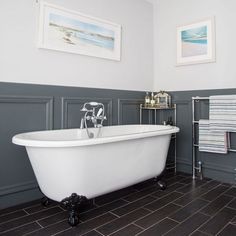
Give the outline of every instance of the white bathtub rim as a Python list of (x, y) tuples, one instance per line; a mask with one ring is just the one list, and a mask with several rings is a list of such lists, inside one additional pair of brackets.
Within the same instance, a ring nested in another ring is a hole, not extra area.
[[(159, 125), (155, 125), (157, 128), (157, 130), (135, 133), (107, 137), (103, 137), (90, 139), (66, 140), (55, 140), (57, 141), (49, 140), (33, 140), (29, 138), (26, 138), (25, 135), (30, 136), (28, 135), (33, 135), (40, 132), (50, 132), (50, 130), (40, 131), (30, 132), (18, 134), (13, 137), (12, 140), (13, 143), (21, 146), (32, 147), (45, 147), (49, 148), (60, 147), (74, 147), (85, 146), (102, 144), (107, 143), (117, 142), (135, 139), (150, 137), (156, 136), (167, 135), (179, 132), (179, 128), (174, 126), (168, 126), (163, 130), (158, 130)], [(135, 126), (133, 125), (126, 125), (129, 126)], [(72, 130), (78, 130), (76, 129), (69, 129)]]

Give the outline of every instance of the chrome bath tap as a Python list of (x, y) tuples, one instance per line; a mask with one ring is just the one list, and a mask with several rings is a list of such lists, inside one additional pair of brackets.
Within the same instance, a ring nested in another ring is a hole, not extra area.
[[(87, 133), (90, 139), (92, 137), (88, 130), (87, 121), (91, 121), (95, 129), (96, 128), (101, 128), (103, 125), (103, 121), (107, 119), (105, 115), (105, 109), (103, 104), (102, 103), (94, 102), (93, 102), (84, 103), (84, 104), (81, 110), (81, 111), (85, 112), (83, 118), (81, 118), (80, 127), (81, 129), (86, 128)], [(97, 114), (96, 112), (97, 110)], [(99, 121), (101, 122), (98, 122)]]

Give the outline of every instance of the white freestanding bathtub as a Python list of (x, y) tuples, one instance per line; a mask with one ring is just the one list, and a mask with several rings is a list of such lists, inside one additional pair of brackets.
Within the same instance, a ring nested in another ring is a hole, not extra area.
[(12, 142), (19, 145), (25, 146), (36, 177), (41, 190), (48, 198), (59, 202), (73, 193), (84, 196), (89, 199), (115, 190), (123, 188), (159, 175), (164, 170), (170, 141), (172, 134), (178, 132), (179, 128), (171, 126), (151, 125), (126, 125), (122, 126), (111, 126), (99, 128), (90, 128), (89, 130), (95, 134), (94, 139), (88, 139), (87, 134), (85, 129), (70, 129), (47, 131), (32, 132), (15, 135)]

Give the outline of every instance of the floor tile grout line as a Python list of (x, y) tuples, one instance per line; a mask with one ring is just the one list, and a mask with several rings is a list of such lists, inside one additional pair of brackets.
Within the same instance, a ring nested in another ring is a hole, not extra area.
[[(185, 205), (181, 205), (177, 203), (174, 202), (179, 199), (179, 198), (174, 201), (173, 204), (175, 204), (179, 206), (184, 207), (191, 203), (197, 199), (206, 201), (206, 202), (210, 203), (210, 201), (203, 199), (202, 199), (199, 197), (194, 197), (194, 198), (190, 200), (192, 201), (190, 201), (186, 204)], [(181, 197), (180, 198), (184, 197), (186, 194), (190, 194), (188, 193), (185, 194)]]
[(153, 224), (151, 225), (146, 228), (143, 229), (145, 230), (139, 233), (141, 233), (148, 230), (149, 229), (158, 224), (162, 221), (168, 218), (169, 217), (164, 217), (166, 218), (161, 219)]
[[(195, 231), (199, 231), (206, 234), (210, 236), (211, 236), (213, 235), (209, 234), (206, 232), (202, 230), (200, 230), (200, 228), (209, 222), (216, 214), (212, 216), (208, 215), (205, 214), (200, 212), (202, 214), (209, 217), (209, 219), (198, 227)], [(222, 207), (221, 209), (223, 209)]]
[[(127, 213), (120, 216), (114, 213), (113, 211), (122, 207), (118, 207), (116, 208), (115, 208), (99, 215), (91, 218), (88, 220), (82, 222), (86, 222), (90, 220), (105, 214), (108, 213), (110, 213), (114, 215), (119, 218), (120, 218), (138, 209), (142, 208), (143, 207), (136, 208), (133, 210)], [(131, 204), (129, 203), (123, 206), (128, 206), (126, 205)], [(149, 211), (151, 210), (145, 209)], [(84, 214), (83, 212), (81, 215)], [(93, 210), (94, 210), (94, 209), (90, 209)], [(96, 209), (98, 208), (94, 208)]]
[(39, 202), (31, 206), (27, 206), (22, 209), (27, 209), (37, 207), (41, 205), (41, 204), (40, 200)]
[[(190, 194), (197, 190), (199, 188), (194, 188), (193, 190), (185, 193), (180, 192), (176, 190), (175, 191), (182, 194), (187, 195), (185, 194)], [(207, 192), (202, 194), (199, 196), (198, 197), (198, 198), (203, 195), (204, 195), (213, 189), (215, 188), (213, 188), (207, 191)], [(198, 187), (200, 188), (203, 186)], [(183, 197), (184, 197), (184, 196), (183, 195)]]
[(173, 227), (162, 235), (163, 236), (165, 235), (180, 225), (181, 224), (177, 224), (177, 225)]
[[(211, 204), (216, 200), (222, 196), (224, 194), (219, 195), (217, 198), (216, 198), (208, 203), (205, 207), (207, 207)], [(223, 206), (217, 211), (215, 212), (218, 212), (224, 208), (225, 207), (231, 208), (227, 206), (232, 200), (233, 202), (233, 198), (231, 201), (230, 199), (230, 202)], [(203, 212), (200, 213), (210, 216), (212, 215), (209, 215)], [(207, 201), (205, 199), (199, 198), (198, 199), (204, 200)], [(234, 209), (233, 207), (232, 209)]]
[[(9, 229), (11, 230), (6, 230), (2, 232), (0, 232), (0, 234), (3, 233), (13, 230), (17, 229), (18, 228), (26, 225), (34, 222), (42, 220), (55, 215), (60, 213), (62, 212), (58, 212), (58, 213), (48, 216), (35, 220), (31, 221), (16, 227)], [(29, 216), (27, 215), (23, 217)], [(20, 218), (22, 218), (21, 216)]]
[[(23, 208), (21, 209), (19, 209), (15, 211), (11, 212), (9, 212), (5, 214), (0, 215), (0, 218), (3, 217), (7, 216), (11, 214), (15, 214), (14, 213), (22, 211), (26, 213)], [(2, 224), (1, 222), (0, 224)]]
[[(95, 209), (90, 209), (90, 211), (83, 212), (79, 215), (82, 215), (87, 214), (87, 213), (100, 208), (103, 207), (102, 205), (101, 207), (93, 208)], [(106, 212), (110, 212), (119, 208), (121, 207), (119, 206), (117, 207), (116, 207)], [(115, 202), (116, 201), (113, 202), (107, 204), (111, 204)], [(125, 206), (129, 204), (128, 202), (127, 204), (123, 205)], [(92, 219), (96, 217), (98, 216), (96, 216), (92, 218), (90, 219)], [(117, 201), (120, 200), (121, 200), (123, 199), (118, 199)], [(103, 213), (101, 214), (99, 215), (101, 215), (105, 214)], [(117, 216), (119, 217), (118, 214)]]
[(41, 209), (34, 212), (29, 212), (26, 210), (28, 210), (32, 207), (24, 208), (22, 209), (25, 211), (30, 215), (31, 215), (41, 212), (45, 210), (51, 209), (56, 207), (61, 208), (59, 201), (57, 204), (50, 205), (48, 206), (43, 206), (42, 204), (37, 205), (40, 207), (40, 205), (43, 207)]
[[(149, 214), (153, 212), (153, 211), (150, 210), (141, 206), (141, 207), (136, 208), (133, 210), (132, 210), (125, 214), (121, 216), (118, 216), (118, 218), (121, 218), (131, 213), (132, 213), (137, 210), (142, 209), (146, 210), (150, 213)], [(109, 212), (115, 215), (115, 216), (117, 215), (112, 212)]]
[[(161, 208), (164, 207), (169, 204), (171, 203), (175, 204), (172, 202), (180, 198), (181, 197), (183, 196), (181, 196), (167, 203), (163, 206)], [(175, 192), (175, 191), (169, 193), (168, 194), (163, 196), (163, 197), (157, 199), (154, 201), (157, 201), (168, 196), (169, 195)], [(154, 210), (151, 210), (147, 208), (143, 207), (144, 209), (154, 212), (160, 209), (160, 208)], [(147, 203), (146, 205), (148, 205)]]
[[(169, 214), (166, 218), (175, 222), (179, 224), (183, 223), (176, 220), (171, 218)], [(193, 215), (194, 215), (194, 214), (193, 213)], [(187, 219), (187, 218), (186, 217), (186, 219)]]
[(207, 233), (200, 230), (199, 231), (199, 226), (198, 229), (194, 230), (189, 236), (192, 236), (194, 233), (198, 231), (199, 232), (208, 236), (212, 236), (212, 235)]
[(132, 203), (123, 198), (120, 198), (120, 200), (125, 201), (127, 204)]
[(132, 224), (139, 228), (143, 230), (145, 230), (145, 228), (143, 228), (143, 227), (138, 225), (134, 222), (137, 222), (135, 221), (130, 224)]
[[(190, 214), (192, 215), (186, 218), (185, 219), (184, 221), (180, 222), (179, 223), (179, 224), (174, 227), (164, 234), (162, 235), (164, 236), (165, 235), (172, 230), (178, 226), (182, 224), (186, 221), (193, 216), (198, 213), (201, 214), (203, 213), (201, 213), (198, 211), (196, 212), (192, 214)], [(202, 225), (202, 223), (198, 228), (191, 232), (191, 234), (195, 231), (199, 229)], [(170, 220), (176, 221), (174, 220), (168, 216), (167, 218), (172, 219)], [(178, 222), (177, 220), (176, 223)]]
[[(153, 194), (159, 193), (157, 192), (159, 192), (161, 191), (159, 190), (152, 193), (150, 193), (150, 195), (157, 198), (158, 199), (159, 199), (166, 196), (167, 195), (174, 192), (177, 192), (177, 189), (184, 187), (185, 186), (182, 186), (178, 188), (171, 191), (167, 193), (166, 194), (166, 195), (160, 197)], [(166, 190), (162, 191), (161, 192), (166, 192), (164, 191)], [(182, 192), (181, 194), (183, 194)]]
[[(66, 221), (66, 219), (59, 221), (46, 227), (44, 227), (40, 229), (35, 230), (31, 232), (24, 234), (27, 235), (28, 235), (32, 233), (46, 229), (51, 226), (55, 225), (64, 221)], [(68, 227), (72, 228), (71, 227), (71, 226), (68, 225)], [(60, 232), (61, 232), (61, 231), (60, 230)]]
[[(86, 223), (90, 221), (95, 219), (96, 218), (100, 217), (106, 214), (110, 213), (111, 212), (106, 212), (100, 215), (90, 219), (86, 221), (80, 222), (82, 223)], [(66, 221), (66, 219), (62, 219), (64, 220), (58, 221), (43, 228), (46, 229), (48, 227), (55, 225), (64, 221)], [(67, 228), (69, 229), (66, 229), (56, 233), (55, 235), (68, 230), (72, 228)], [(110, 220), (112, 221), (117, 219), (119, 218), (114, 218), (116, 219)]]
[[(212, 219), (222, 210), (227, 207), (225, 206), (221, 208), (216, 212), (214, 212), (216, 213), (212, 215), (208, 215), (204, 213), (200, 212), (198, 212), (204, 215), (209, 217), (209, 219), (200, 226), (199, 225), (198, 229), (205, 225)], [(208, 234), (207, 232), (203, 231), (201, 232)], [(226, 225), (230, 222), (229, 220), (227, 224), (226, 222)]]
[(202, 213), (200, 214), (204, 214), (206, 216), (211, 216), (211, 218), (212, 218), (218, 214), (219, 212), (225, 208), (228, 208), (236, 211), (236, 209), (232, 208), (229, 207), (225, 205), (226, 206), (221, 207), (218, 211), (214, 212), (216, 213), (212, 215), (208, 215), (205, 213), (200, 212)]
[[(205, 201), (209, 203), (211, 203), (211, 201), (204, 199), (201, 198), (202, 195), (196, 197), (192, 197), (194, 198), (190, 200), (192, 201), (190, 201), (186, 204), (185, 205), (181, 205), (177, 203), (175, 203), (173, 204), (179, 205), (183, 207), (187, 205), (197, 199), (200, 199)], [(190, 194), (190, 192), (187, 193), (183, 195), (185, 195)], [(204, 192), (204, 194), (205, 194), (205, 193)], [(184, 197), (185, 196), (183, 196), (183, 197)]]
[[(150, 212), (154, 212), (152, 210), (145, 208), (145, 206), (152, 203), (157, 200), (159, 200), (155, 198), (155, 199), (148, 203), (146, 203), (146, 204), (139, 207), (133, 210), (132, 210), (129, 212), (120, 216), (117, 217), (121, 217), (130, 213), (134, 211), (135, 210), (142, 208), (149, 211)], [(135, 201), (133, 202), (128, 204), (121, 207), (115, 209), (116, 210), (120, 208), (124, 207), (128, 205), (137, 202)], [(144, 198), (150, 196), (148, 195), (138, 200), (136, 201), (138, 201)], [(109, 212), (111, 212), (115, 210), (113, 209), (113, 210)]]
[(94, 231), (102, 235), (102, 236), (106, 236), (105, 235), (99, 232), (95, 229), (93, 229)]
[[(131, 203), (134, 201), (132, 201), (126, 200), (125, 198), (133, 195), (138, 193), (142, 193), (142, 192), (144, 189), (141, 189), (143, 190), (133, 193), (132, 193), (124, 197), (122, 197), (122, 199)], [(152, 187), (150, 186), (146, 188), (145, 189), (147, 189)], [(142, 197), (138, 198), (137, 200), (141, 198), (144, 198)], [(154, 183), (153, 185), (155, 185)], [(135, 201), (136, 201), (136, 200), (135, 199)]]
[[(185, 220), (178, 223), (180, 223), (184, 222), (184, 221), (192, 216), (197, 213), (200, 213), (208, 217), (211, 215), (207, 215), (201, 212), (202, 209), (206, 206), (208, 206), (206, 205), (204, 206), (203, 206), (190, 215), (189, 217), (185, 218)], [(194, 201), (198, 199), (199, 198), (195, 199), (183, 207), (181, 208), (183, 208), (190, 204)], [(175, 220), (171, 218), (171, 217), (169, 218), (173, 220)], [(177, 220), (176, 222), (178, 222)]]
[(36, 220), (35, 223), (36, 223), (42, 228), (46, 228), (43, 226)]
[(215, 234), (216, 236), (220, 234), (220, 232), (221, 232), (231, 223), (227, 222), (229, 223), (225, 224), (226, 225)]
[[(167, 216), (151, 225), (146, 228), (143, 228), (146, 230), (150, 228), (158, 223), (163, 220), (167, 218), (168, 218), (168, 216), (178, 211), (180, 209), (178, 209), (172, 212)], [(140, 226), (136, 223), (135, 222), (136, 222), (150, 215), (155, 213), (155, 211), (151, 213), (133, 222), (135, 223), (136, 224), (138, 225), (136, 226), (142, 227)], [(156, 210), (156, 211), (160, 210), (168, 205), (168, 204), (172, 204), (170, 203), (169, 203), (166, 205), (165, 205), (162, 207)]]
[[(35, 221), (31, 221), (33, 222), (28, 222), (28, 223), (17, 226), (18, 227), (13, 228), (0, 232), (0, 235), (4, 233), (9, 233), (7, 232), (13, 231), (20, 228), (30, 224), (35, 223)], [(36, 231), (39, 230), (38, 228)], [(36, 230), (32, 231), (33, 232)]]
[[(157, 183), (154, 182), (151, 186), (144, 188), (138, 192), (142, 192), (154, 186), (157, 186), (158, 187)], [(168, 186), (168, 187), (173, 185), (177, 183), (178, 182), (174, 182), (169, 185)], [(153, 194), (155, 192), (160, 191), (158, 190), (156, 191), (155, 191), (151, 193), (148, 194)], [(134, 194), (136, 193), (133, 193), (130, 195)], [(182, 185), (182, 187), (183, 187), (183, 186)]]
[[(48, 216), (38, 219), (36, 220), (38, 221), (45, 220), (45, 219), (53, 217), (60, 214), (65, 213), (65, 211), (61, 211), (52, 215)], [(49, 226), (52, 224), (45, 226), (44, 228)], [(54, 224), (54, 223), (53, 222), (53, 224)]]
[[(22, 236), (24, 236), (28, 234), (30, 234), (38, 230), (40, 229), (37, 229), (37, 230), (33, 230), (29, 232), (23, 234)], [(41, 228), (42, 230), (43, 227), (36, 221), (34, 222), (32, 222), (38, 224)]]
[[(150, 196), (152, 196), (153, 193), (158, 191), (153, 191), (155, 192), (147, 193), (146, 195), (139, 197), (136, 199), (132, 201), (128, 201), (129, 200), (123, 199), (125, 200), (129, 202), (130, 203), (132, 203), (136, 201), (140, 200), (145, 197)], [(141, 191), (138, 193), (143, 193)], [(156, 196), (155, 198), (157, 198)]]
[(114, 213), (109, 211), (109, 213), (117, 217), (118, 218), (122, 218), (120, 216)]
[[(117, 216), (110, 212), (106, 212), (102, 214), (93, 218), (88, 220), (89, 221), (82, 222), (85, 223), (86, 223), (97, 218), (109, 213), (110, 214), (116, 217), (117, 217)], [(115, 220), (121, 218), (119, 217), (117, 218), (116, 218), (110, 221), (109, 222), (111, 222)], [(95, 229), (98, 227), (94, 228)], [(106, 224), (106, 223), (105, 222), (105, 224)], [(104, 225), (104, 224), (103, 223), (103, 225)], [(99, 227), (100, 227), (100, 226), (99, 225)], [(107, 223), (108, 223), (108, 222), (107, 222)]]
[[(29, 216), (27, 213), (26, 215), (25, 215), (11, 219), (8, 220), (0, 223), (0, 226), (15, 220), (17, 220), (21, 218)], [(1, 235), (1, 230), (0, 233)]]
[[(28, 214), (26, 215), (25, 215), (15, 218), (8, 220), (4, 222), (0, 223), (0, 226), (7, 223), (20, 219), (26, 217), (28, 217), (34, 214)], [(29, 223), (33, 222), (35, 221), (32, 221)], [(38, 213), (33, 213), (36, 214)], [(0, 233), (1, 233), (1, 232), (0, 231)]]
[[(106, 203), (99, 205), (100, 204), (96, 204), (96, 200), (95, 199), (95, 204), (99, 207), (106, 205), (119, 200), (123, 200), (123, 198), (124, 196), (123, 196), (119, 198), (116, 198), (116, 199)], [(125, 197), (129, 195), (130, 194), (126, 195), (125, 195)], [(135, 191), (138, 192), (140, 191)], [(92, 210), (94, 209), (89, 209)], [(125, 201), (127, 201), (126, 199)]]
[[(121, 218), (121, 217), (119, 217), (117, 218), (112, 220), (106, 223), (95, 228), (96, 229), (97, 229), (103, 226), (104, 225), (109, 224), (107, 223), (111, 223), (111, 222)], [(133, 212), (139, 209), (145, 209), (141, 207), (139, 208), (138, 208), (124, 215), (121, 216), (123, 217), (124, 216), (128, 215), (128, 214)], [(146, 216), (152, 213), (151, 211), (150, 213), (142, 217), (141, 217), (138, 219), (132, 222), (138, 221), (137, 220), (141, 219)], [(100, 233), (100, 232), (98, 229), (97, 231)], [(147, 210), (146, 208), (145, 210)], [(114, 233), (113, 231), (112, 233)]]
[[(175, 201), (171, 203), (175, 204), (177, 206), (182, 207), (182, 208), (188, 204), (184, 205), (181, 205), (177, 203), (175, 203)], [(190, 203), (193, 201), (189, 202)]]
[[(119, 218), (120, 218), (129, 214), (139, 209), (144, 209), (148, 211), (149, 211), (150, 214), (154, 212), (155, 211), (151, 211), (151, 210), (146, 208), (142, 206), (141, 206), (137, 208), (136, 208), (133, 210), (129, 211), (129, 212), (124, 214), (120, 216), (119, 216), (112, 212), (113, 210), (112, 211), (108, 211), (104, 213), (103, 213), (100, 215), (90, 219), (84, 222), (86, 222), (90, 220), (105, 214), (108, 213), (110, 213)], [(157, 200), (156, 198), (154, 201)]]
[[(111, 223), (111, 222), (116, 220), (120, 218), (117, 218), (113, 219), (109, 221), (94, 228), (92, 229), (100, 233), (97, 229), (109, 223)], [(107, 212), (104, 214), (103, 215), (107, 214)], [(85, 222), (86, 223), (89, 221)], [(94, 218), (93, 217), (93, 219), (94, 219)], [(88, 233), (88, 232), (87, 231), (87, 233)], [(101, 232), (101, 234), (102, 234), (102, 233)]]
[(30, 215), (30, 213), (29, 213), (24, 209), (22, 210), (28, 215)]
[(212, 235), (207, 233), (200, 230), (199, 229), (198, 227), (197, 231), (198, 231), (205, 234), (209, 236), (213, 236)]
[[(96, 205), (96, 207), (88, 210), (89, 211), (85, 211), (81, 213), (81, 215), (92, 211), (96, 209), (98, 209), (105, 206), (109, 204), (111, 204), (117, 201), (122, 200), (123, 202), (123, 199), (121, 198), (117, 198), (119, 199), (116, 199), (112, 201), (102, 205)], [(126, 204), (130, 203), (125, 200), (124, 201), (128, 203)]]
[[(133, 223), (131, 223), (122, 227), (117, 230), (113, 231), (113, 232), (105, 236), (109, 236), (127, 227)], [(99, 230), (98, 232), (100, 233)]]
[(236, 198), (236, 196), (229, 194), (224, 193), (226, 194), (223, 195), (230, 196)]
[[(32, 207), (30, 206), (28, 207), (23, 207), (9, 212), (1, 214), (0, 212), (0, 217), (3, 216), (5, 216), (16, 212), (19, 211), (23, 210), (27, 208)], [(9, 208), (7, 208), (5, 209), (0, 210), (3, 211), (7, 209)], [(38, 205), (38, 204), (39, 203), (35, 204), (32, 206)]]
[[(217, 188), (221, 185), (223, 184), (221, 184), (217, 186), (206, 193), (200, 196), (202, 196), (207, 194), (211, 191), (212, 191)], [(220, 193), (217, 197), (217, 198), (224, 194), (225, 192), (229, 190), (229, 189), (226, 190)], [(214, 200), (210, 200), (211, 202), (215, 200), (216, 198)], [(201, 199), (206, 200), (204, 198)]]
[[(179, 193), (186, 194), (192, 193), (194, 191), (201, 188), (201, 186), (197, 186), (199, 187), (194, 187), (194, 189), (187, 192), (182, 192), (177, 190), (179, 189), (175, 190), (175, 191)], [(185, 187), (184, 185), (183, 188)], [(189, 185), (191, 185), (190, 183)]]
[[(196, 214), (201, 214), (206, 216), (210, 218), (208, 219), (212, 218), (207, 215), (201, 213), (199, 209), (198, 211), (195, 212), (186, 218), (181, 222), (179, 222), (179, 224), (180, 225), (187, 221), (189, 219)], [(177, 221), (173, 219), (169, 216), (168, 217), (168, 218), (177, 222), (179, 221)], [(197, 229), (201, 227), (203, 224), (201, 224)], [(178, 226), (178, 225), (174, 227), (174, 228)]]

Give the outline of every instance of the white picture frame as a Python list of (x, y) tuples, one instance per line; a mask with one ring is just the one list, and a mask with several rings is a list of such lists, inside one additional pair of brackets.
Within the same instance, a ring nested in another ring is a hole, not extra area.
[(193, 64), (216, 62), (215, 47), (215, 21), (214, 17), (203, 20), (199, 21), (195, 23), (177, 27), (177, 66)]
[(48, 49), (84, 55), (108, 59), (120, 61), (121, 49), (121, 25), (91, 16), (75, 11), (42, 1), (40, 2), (39, 21), (38, 46), (39, 48)]

